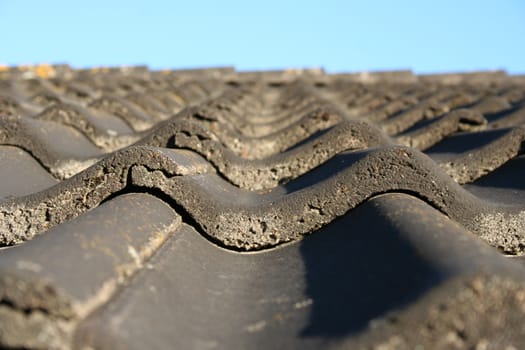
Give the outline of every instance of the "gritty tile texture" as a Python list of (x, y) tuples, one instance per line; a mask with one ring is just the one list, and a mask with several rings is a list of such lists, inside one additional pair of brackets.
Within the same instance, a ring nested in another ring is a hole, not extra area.
[(525, 78), (500, 71), (418, 76), (409, 71), (327, 74), (321, 69), (254, 72), (238, 72), (232, 68), (153, 71), (145, 67), (74, 69), (64, 64), (0, 68), (0, 347), (38, 349), (155, 349), (178, 348), (211, 349), (253, 348), (416, 349), (518, 349), (525, 341), (525, 199), (523, 142), (525, 138)]

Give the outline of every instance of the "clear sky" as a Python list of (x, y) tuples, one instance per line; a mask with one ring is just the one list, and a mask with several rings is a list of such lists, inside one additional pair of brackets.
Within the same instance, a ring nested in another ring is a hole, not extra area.
[(505, 69), (511, 73), (525, 73), (525, 0), (476, 1), (463, 0), (415, 1), (396, 0), (372, 1), (287, 1), (283, 0), (249, 1), (220, 0), (216, 1), (175, 1), (89, 0), (85, 1), (45, 0), (0, 0), (0, 63), (8, 64), (41, 63), (68, 63), (76, 67), (107, 65), (147, 64), (152, 68), (182, 68), (233, 65), (239, 69), (259, 69), (323, 67), (329, 71), (351, 71), (411, 69), (418, 73), (491, 69)]

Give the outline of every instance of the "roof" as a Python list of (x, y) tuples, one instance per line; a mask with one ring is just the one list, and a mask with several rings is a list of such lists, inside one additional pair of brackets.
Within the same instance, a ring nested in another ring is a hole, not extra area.
[(420, 345), (430, 348), (477, 348), (515, 346), (524, 342), (525, 292), (523, 258), (525, 243), (524, 155), (525, 78), (500, 72), (416, 76), (408, 71), (329, 74), (320, 69), (238, 73), (232, 68), (152, 71), (145, 67), (74, 69), (62, 64), (20, 67), (3, 67), (0, 71), (0, 244), (0, 345), (8, 347), (39, 348), (312, 348), (369, 348), (400, 349)]

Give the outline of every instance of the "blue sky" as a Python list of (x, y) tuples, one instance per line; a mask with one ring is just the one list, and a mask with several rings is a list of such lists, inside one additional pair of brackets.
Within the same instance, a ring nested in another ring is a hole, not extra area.
[(457, 0), (425, 1), (334, 1), (280, 1), (270, 0), (258, 2), (242, 1), (107, 1), (0, 0), (0, 63), (8, 64), (41, 63), (68, 63), (77, 67), (89, 66), (146, 64), (153, 68), (182, 68), (233, 65), (240, 69), (266, 69), (312, 67), (323, 67), (329, 71), (357, 71), (411, 69), (418, 73), (491, 69), (505, 69), (512, 73), (525, 73), (525, 1), (516, 0), (484, 1)]

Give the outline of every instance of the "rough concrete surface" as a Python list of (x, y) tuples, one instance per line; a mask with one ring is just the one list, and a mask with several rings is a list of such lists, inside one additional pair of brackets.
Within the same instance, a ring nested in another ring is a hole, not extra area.
[(525, 161), (522, 144), (525, 137), (525, 80), (502, 71), (418, 76), (409, 71), (331, 74), (318, 70), (293, 70), (262, 72), (238, 72), (231, 68), (155, 71), (144, 67), (73, 69), (65, 65), (1, 68), (0, 82), (0, 347), (36, 349), (233, 349), (240, 348), (341, 349), (519, 349), (525, 342)]

